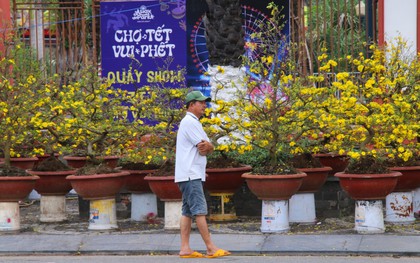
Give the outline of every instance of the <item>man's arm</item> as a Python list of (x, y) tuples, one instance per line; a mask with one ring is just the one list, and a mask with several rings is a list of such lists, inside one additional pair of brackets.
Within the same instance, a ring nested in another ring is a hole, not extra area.
[(214, 151), (214, 147), (212, 143), (204, 140), (201, 141), (201, 142), (197, 144), (197, 147), (200, 155), (204, 156), (213, 152)]

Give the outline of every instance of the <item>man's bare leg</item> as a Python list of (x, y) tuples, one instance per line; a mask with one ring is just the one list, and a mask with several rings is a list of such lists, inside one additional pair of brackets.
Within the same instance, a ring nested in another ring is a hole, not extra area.
[(215, 245), (211, 239), (210, 233), (209, 232), (207, 223), (206, 218), (204, 215), (197, 215), (196, 218), (196, 224), (198, 228), (202, 238), (207, 248), (207, 254), (211, 255), (212, 254), (216, 252), (219, 248)]
[(181, 243), (181, 247), (179, 255), (187, 255), (193, 253), (193, 251), (190, 247), (190, 242), (189, 244), (191, 230), (192, 220), (191, 218), (186, 216), (182, 216), (180, 222), (180, 229)]

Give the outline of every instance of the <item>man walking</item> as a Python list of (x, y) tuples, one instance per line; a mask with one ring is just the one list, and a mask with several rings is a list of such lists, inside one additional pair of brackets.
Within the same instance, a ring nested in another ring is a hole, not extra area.
[[(187, 109), (186, 115), (182, 120), (180, 124), (177, 136), (176, 149), (175, 176), (175, 181), (178, 185), (182, 193), (182, 215), (180, 224), (181, 238), (181, 247), (179, 255), (183, 258), (187, 258), (210, 257), (208, 258), (227, 256), (230, 252), (218, 248), (211, 239), (206, 220), (207, 210), (207, 205), (203, 188), (203, 184), (206, 175), (205, 173), (207, 160), (206, 155), (213, 152), (213, 146), (205, 132), (199, 120), (203, 115), (206, 109), (206, 105), (211, 99), (205, 96), (199, 91), (193, 91), (187, 94), (185, 102)], [(196, 224), (203, 240), (207, 248), (207, 256), (191, 249), (189, 242), (193, 217), (195, 218)]]

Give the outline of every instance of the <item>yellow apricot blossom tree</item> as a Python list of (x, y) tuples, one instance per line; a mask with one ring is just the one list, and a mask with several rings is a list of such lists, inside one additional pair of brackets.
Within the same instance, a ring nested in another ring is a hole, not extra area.
[(186, 112), (184, 100), (186, 95), (190, 89), (186, 88), (184, 84), (180, 83), (178, 87), (168, 87), (159, 85), (139, 87), (129, 98), (130, 111), (133, 117), (132, 128), (133, 139), (129, 142), (130, 146), (124, 159), (125, 162), (140, 163), (147, 165), (152, 165), (159, 166), (168, 161), (173, 161), (175, 152), (176, 138), (176, 129)]
[(10, 157), (31, 157), (41, 153), (42, 149), (37, 148), (33, 144), (38, 135), (36, 124), (36, 113), (38, 109), (37, 101), (40, 97), (36, 90), (42, 85), (41, 78), (41, 67), (37, 59), (32, 56), (31, 50), (17, 40), (7, 39), (1, 39), (4, 45), (3, 53), (0, 54), (0, 130), (1, 137), (0, 140), (0, 149), (5, 160), (6, 165), (10, 167)]
[[(402, 52), (405, 42), (399, 39), (396, 43), (381, 49), (374, 45), (370, 46), (372, 57), (365, 57), (362, 53), (357, 57), (347, 57), (348, 62), (354, 65), (357, 71), (352, 73), (344, 72), (338, 72), (327, 94), (328, 98), (324, 102), (325, 110), (317, 120), (321, 126), (327, 126), (324, 136), (330, 137), (330, 141), (324, 146), (331, 151), (348, 154), (352, 158), (356, 159), (363, 155), (371, 155), (406, 162), (415, 157), (419, 147), (417, 139), (419, 134), (418, 116), (419, 112), (419, 74), (420, 65), (416, 56), (404, 57)], [(325, 61), (324, 71), (334, 70), (333, 64), (326, 61), (327, 57), (322, 57)]]
[[(207, 132), (222, 143), (217, 144), (217, 149), (226, 151), (233, 150), (243, 153), (255, 148), (262, 149), (267, 157), (259, 167), (253, 167), (254, 173), (275, 174), (285, 174), (294, 172), (293, 168), (288, 164), (288, 160), (293, 154), (303, 150), (301, 137), (310, 134), (310, 130), (315, 129), (309, 126), (315, 123), (310, 121), (317, 105), (313, 97), (317, 96), (318, 90), (302, 90), (309, 81), (295, 73), (295, 64), (289, 55), (292, 48), (288, 43), (286, 36), (281, 36), (282, 18), (279, 7), (272, 3), (267, 6), (271, 11), (272, 17), (259, 26), (267, 30), (252, 34), (250, 41), (255, 42), (253, 53), (258, 54), (257, 56), (243, 56), (243, 62), (248, 71), (243, 80), (245, 87), (236, 87), (236, 91), (230, 100), (223, 100), (213, 95), (213, 107), (208, 111), (212, 119), (203, 121), (210, 126)], [(216, 91), (222, 90), (226, 84), (221, 82)], [(221, 68), (218, 73), (223, 73)]]

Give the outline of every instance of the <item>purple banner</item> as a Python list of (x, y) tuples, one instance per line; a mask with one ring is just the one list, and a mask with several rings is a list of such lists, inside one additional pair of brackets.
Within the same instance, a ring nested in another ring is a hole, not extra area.
[(180, 82), (184, 82), (184, 77), (180, 68), (186, 68), (187, 61), (186, 49), (186, 10), (185, 1), (167, 1), (157, 0), (154, 1), (101, 2), (101, 32), (102, 76), (114, 82), (114, 86), (126, 90), (133, 91), (138, 87), (160, 83), (164, 83), (165, 86), (174, 87)]

